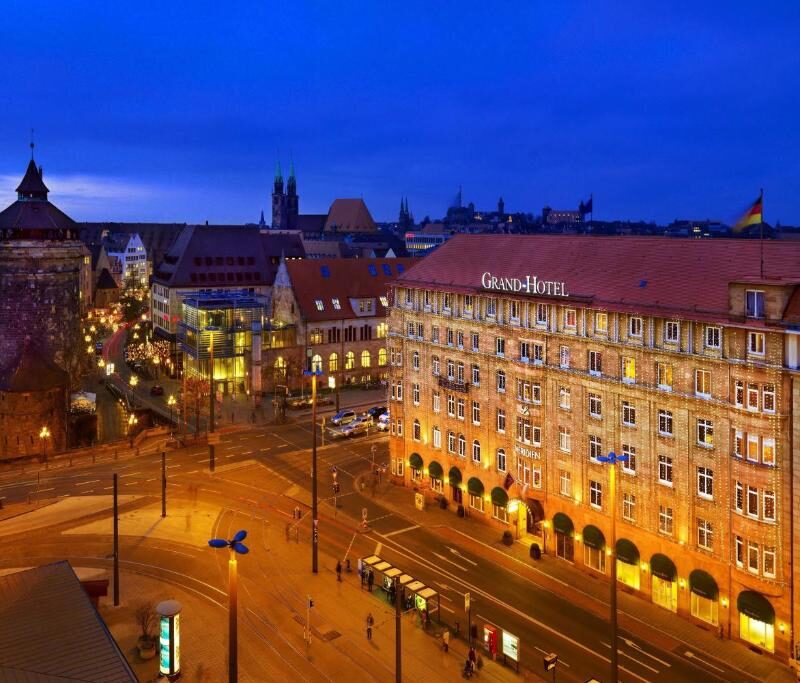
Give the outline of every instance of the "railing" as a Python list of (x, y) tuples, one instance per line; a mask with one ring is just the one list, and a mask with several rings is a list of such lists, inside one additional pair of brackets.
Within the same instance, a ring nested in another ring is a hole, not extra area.
[(443, 377), (438, 377), (438, 385), (443, 388), (458, 391), (464, 393), (468, 393), (469, 389), (469, 385), (463, 382), (459, 382), (452, 380), (447, 379)]

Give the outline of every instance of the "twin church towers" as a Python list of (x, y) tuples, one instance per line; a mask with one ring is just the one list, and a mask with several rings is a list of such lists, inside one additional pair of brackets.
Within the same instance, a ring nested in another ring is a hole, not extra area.
[(299, 210), (299, 198), (297, 191), (295, 173), (292, 161), (290, 165), (289, 174), (284, 192), (284, 182), (280, 162), (277, 162), (272, 197), (272, 217), (271, 228), (276, 229), (296, 229)]

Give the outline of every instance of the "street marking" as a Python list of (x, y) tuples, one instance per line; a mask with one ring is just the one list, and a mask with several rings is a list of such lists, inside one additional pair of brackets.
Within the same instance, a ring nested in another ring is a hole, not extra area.
[[(621, 656), (627, 657), (641, 666), (657, 674), (659, 670), (644, 663), (628, 654), (628, 653), (619, 648), (618, 647), (617, 651)], [(600, 641), (602, 645), (610, 650), (611, 648), (611, 644)]]
[(227, 458), (231, 458), (237, 456), (235, 455), (239, 455), (236, 453), (232, 453), (225, 456)]
[(443, 610), (447, 610), (448, 612), (455, 613), (455, 610), (445, 605), (440, 605), (441, 609)]
[(137, 485), (141, 482), (136, 481), (134, 482), (132, 482), (124, 483), (125, 486)]
[(641, 647), (635, 642), (627, 638), (622, 637), (618, 639), (623, 641), (626, 645), (634, 649), (651, 658), (661, 664), (667, 667), (671, 667), (670, 663), (663, 660), (648, 652)]
[(290, 447), (290, 444), (286, 443), (284, 444), (280, 444), (276, 447), (279, 448), (286, 448)]
[(175, 464), (171, 465), (166, 465), (165, 468), (168, 469), (173, 468), (180, 467), (183, 465), (179, 464)]
[[(38, 489), (39, 492), (43, 492), (52, 491), (55, 489), (52, 487), (50, 488), (46, 488)], [(94, 492), (92, 491), (94, 490), (90, 491), (88, 492)]]
[(193, 470), (191, 471), (190, 471), (186, 474), (192, 474), (197, 473), (200, 471), (198, 470)]
[(156, 480), (155, 478), (151, 478), (151, 479), (144, 480), (147, 482), (151, 482)]
[(94, 483), (97, 483), (101, 480), (89, 480), (91, 481), (82, 482), (78, 482), (74, 485), (78, 486), (82, 486)]
[(109, 490), (113, 489), (113, 486), (107, 486), (109, 487), (104, 487), (103, 491), (104, 490)]
[[(570, 669), (570, 665), (565, 662), (562, 658), (563, 657), (559, 656), (558, 663), (560, 665), (562, 665)], [(541, 653), (545, 655), (547, 655), (552, 654), (542, 649), (537, 646), (534, 646), (535, 649)]]
[(438, 553), (433, 552), (433, 554), (442, 560), (451, 564), (452, 564), (463, 572), (467, 572), (468, 570), (467, 568), (452, 561), (446, 557)]
[(248, 455), (253, 453), (253, 451), (243, 451), (242, 454), (244, 455)]
[(477, 566), (477, 562), (475, 562), (463, 556), (457, 549), (447, 546), (445, 546), (451, 553), (457, 556), (463, 560), (470, 563), (474, 566)]
[(143, 474), (140, 472), (136, 472), (134, 473), (127, 473), (120, 475), (121, 477), (128, 476), (135, 476)]
[(265, 448), (260, 448), (259, 451), (262, 452), (267, 452), (271, 450), (271, 447), (267, 447)]
[(420, 525), (415, 525), (384, 534), (385, 537), (389, 537), (417, 529)]
[[(726, 673), (723, 669), (716, 666), (710, 663), (705, 659), (698, 659), (698, 661), (722, 673)], [(689, 659), (697, 659), (696, 655), (692, 652), (687, 650), (683, 655)]]

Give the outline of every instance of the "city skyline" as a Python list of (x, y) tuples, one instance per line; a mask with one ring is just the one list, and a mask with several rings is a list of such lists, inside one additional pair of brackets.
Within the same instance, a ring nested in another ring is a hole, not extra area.
[[(29, 25), (21, 3), (12, 3), (7, 15), (16, 32), (7, 36), (6, 84), (16, 104), (3, 112), (0, 198), (9, 203), (27, 153), (29, 130), (36, 129), (37, 158), (58, 201), (75, 220), (256, 222), (261, 209), (268, 213), (274, 163), (296, 163), (301, 213), (325, 213), (335, 197), (363, 197), (377, 220), (395, 220), (401, 195), (417, 218), (443, 216), (461, 184), (465, 201), (490, 210), (502, 195), (508, 211), (540, 212), (543, 205), (571, 209), (593, 192), (595, 218), (668, 222), (676, 218), (709, 219), (732, 223), (764, 187), (766, 222), (800, 223), (794, 200), (798, 136), (789, 119), (797, 104), (798, 64), (789, 44), (800, 22), (797, 9), (775, 3), (766, 9), (741, 3), (690, 10), (651, 10), (646, 17), (627, 7), (595, 9), (586, 4), (556, 8), (505, 9), (459, 4), (458, 10), (407, 5), (388, 21), (378, 10), (340, 3), (333, 11), (298, 5), (274, 13), (265, 7), (230, 16), (202, 3), (190, 17), (173, 8), (131, 17), (114, 7), (95, 12), (85, 4), (66, 12), (46, 2), (40, 23)], [(43, 94), (59, 106), (42, 107)]]

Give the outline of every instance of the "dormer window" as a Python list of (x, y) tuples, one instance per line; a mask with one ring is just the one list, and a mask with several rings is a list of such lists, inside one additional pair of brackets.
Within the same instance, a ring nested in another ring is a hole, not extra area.
[(387, 307), (388, 307), (388, 297), (386, 296), (380, 296), (379, 298), (382, 306)]
[(324, 303), (322, 299), (316, 299), (315, 302), (316, 309), (319, 311), (324, 311)]
[[(334, 309), (337, 310), (341, 310), (341, 306), (339, 298), (332, 298), (332, 304)], [(323, 310), (320, 307), (319, 310)]]
[(746, 290), (746, 316), (753, 318), (761, 318), (765, 317), (764, 298), (764, 292), (760, 290)]

